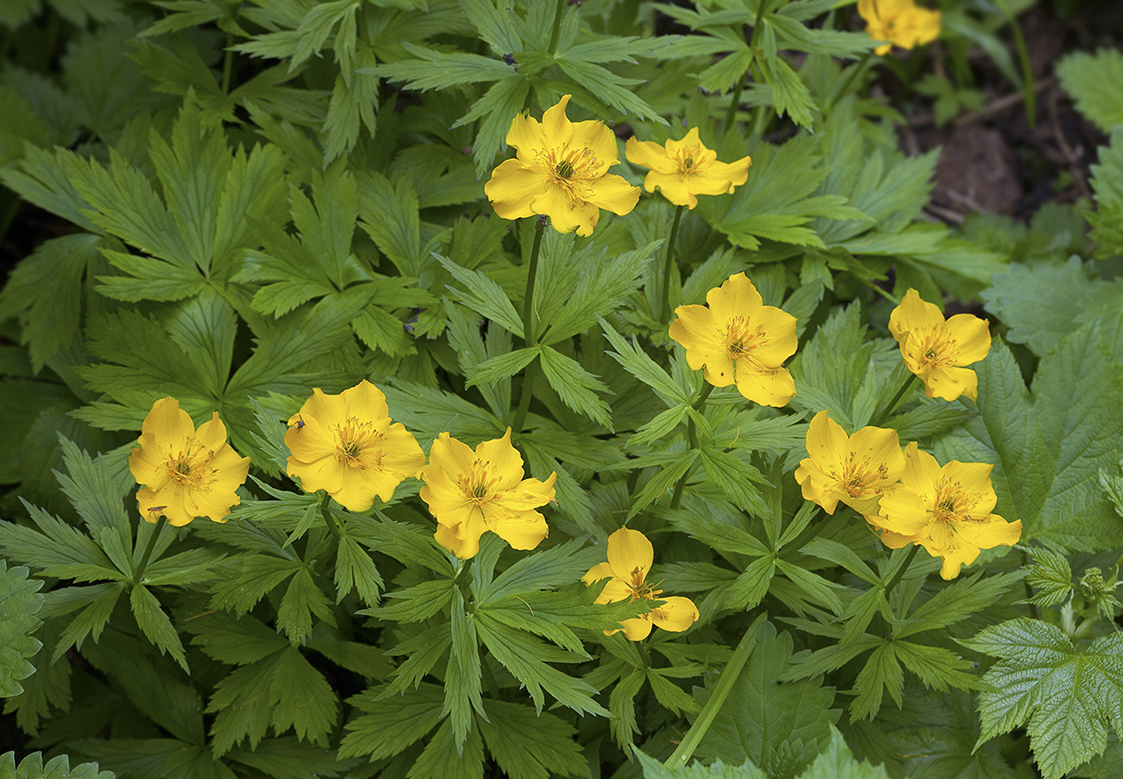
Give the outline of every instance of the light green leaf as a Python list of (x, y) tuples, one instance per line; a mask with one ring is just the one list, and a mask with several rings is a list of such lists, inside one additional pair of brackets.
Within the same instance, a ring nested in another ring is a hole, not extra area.
[(110, 771), (99, 771), (97, 763), (82, 763), (71, 768), (68, 755), (59, 755), (44, 763), (42, 752), (31, 753), (22, 759), (17, 766), (15, 759), (15, 752), (7, 752), (0, 756), (0, 776), (9, 777), (13, 779), (115, 779), (115, 774)]
[(552, 347), (545, 346), (541, 348), (541, 367), (548, 382), (567, 406), (612, 430), (611, 414), (607, 403), (597, 396), (595, 392), (608, 393), (608, 389), (597, 377), (587, 371), (575, 360), (562, 354)]
[(979, 711), (983, 727), (980, 743), (1018, 727), (1027, 727), (1036, 761), (1046, 779), (1057, 779), (1106, 749), (1108, 728), (1123, 734), (1123, 634), (1115, 633), (1095, 639), (1086, 649), (1078, 649), (1057, 626), (1020, 617), (985, 629), (964, 645), (980, 652), (1001, 658), (982, 678), (987, 687), (979, 693)]
[(1063, 88), (1075, 100), (1077, 109), (1106, 133), (1112, 133), (1117, 126), (1123, 125), (1123, 54), (1112, 48), (1102, 48), (1093, 53), (1075, 52), (1067, 55), (1056, 64), (1056, 72)]
[(163, 653), (167, 652), (185, 671), (189, 671), (182, 643), (168, 616), (164, 612), (156, 596), (151, 593), (147, 587), (136, 585), (130, 591), (130, 601), (133, 613), (138, 625), (146, 637)]

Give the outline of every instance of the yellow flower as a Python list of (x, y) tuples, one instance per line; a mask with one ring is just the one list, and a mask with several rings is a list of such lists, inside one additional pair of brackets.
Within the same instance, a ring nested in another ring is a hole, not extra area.
[(692, 128), (682, 140), (668, 140), (663, 147), (652, 141), (641, 142), (632, 137), (626, 143), (626, 156), (631, 163), (651, 169), (644, 180), (644, 187), (650, 194), (657, 190), (674, 205), (685, 206), (692, 210), (698, 203), (696, 195), (716, 195), (733, 192), (735, 188), (746, 182), (751, 159), (748, 155), (733, 163), (717, 162), (717, 154), (700, 142), (698, 128)]
[(541, 123), (522, 113), (513, 120), (506, 139), (507, 144), (516, 148), (518, 157), (500, 163), (485, 186), (485, 192), (499, 217), (512, 220), (537, 214), (549, 215), (553, 227), (560, 232), (573, 232), (588, 237), (599, 220), (599, 209), (603, 208), (620, 215), (628, 214), (636, 205), (641, 191), (619, 176), (607, 173), (608, 168), (619, 163), (617, 142), (614, 134), (600, 121), (571, 122), (566, 116), (566, 108), (571, 96), (565, 94), (558, 104), (546, 110)]
[(653, 561), (653, 548), (649, 540), (640, 532), (624, 527), (608, 536), (607, 561), (591, 568), (582, 579), (587, 585), (602, 579), (610, 579), (595, 602), (601, 604), (624, 600), (665, 601), (662, 605), (638, 617), (625, 620), (619, 629), (603, 631), (608, 636), (623, 630), (626, 638), (633, 641), (643, 640), (650, 634), (653, 625), (672, 632), (682, 632), (691, 626), (699, 617), (698, 609), (690, 599), (679, 596), (662, 596), (662, 591), (647, 583), (646, 578)]
[(828, 417), (828, 411), (818, 412), (810, 423), (806, 439), (808, 458), (802, 460), (794, 475), (802, 490), (803, 497), (816, 503), (833, 515), (839, 500), (862, 514), (876, 513), (879, 497), (885, 489), (900, 479), (905, 463), (896, 430), (866, 426), (848, 438), (841, 426)]
[(796, 318), (778, 308), (763, 305), (761, 296), (744, 273), (738, 273), (707, 293), (707, 307), (699, 305), (679, 306), (675, 311), (678, 318), (669, 326), (669, 336), (687, 349), (687, 362), (693, 370), (704, 369), (704, 379), (717, 388), (735, 384), (743, 396), (760, 404), (777, 407), (785, 406), (796, 392), (791, 374), (781, 364), (796, 351)]
[(893, 310), (888, 327), (899, 344), (902, 357), (908, 369), (924, 381), (928, 398), (939, 397), (950, 402), (965, 394), (973, 401), (977, 399), (977, 376), (974, 371), (963, 367), (983, 359), (988, 354), (991, 343), (988, 322), (970, 314), (956, 314), (946, 321), (936, 305), (921, 300), (916, 290), (910, 288), (901, 304)]
[(944, 558), (940, 574), (945, 580), (958, 577), (961, 565), (968, 565), (976, 559), (980, 550), (1002, 545), (1013, 545), (1020, 539), (1022, 521), (1009, 522), (992, 512), (997, 500), (990, 478), (992, 464), (953, 462), (941, 467), (932, 455), (919, 451), (916, 443), (910, 443), (905, 450), (906, 463), (900, 482), (885, 489), (880, 500), (880, 515), (868, 515), (867, 520), (883, 529), (881, 539), (890, 548), (899, 548), (912, 541), (924, 546), (931, 556)]
[(302, 488), (309, 493), (323, 490), (348, 510), (358, 512), (370, 508), (376, 495), (385, 503), (391, 499), (396, 488), (406, 477), (415, 475), (426, 459), (415, 439), (400, 422), (391, 424), (384, 393), (364, 379), (357, 385), (337, 395), (328, 395), (316, 388), (297, 414), (290, 418), (285, 440), (291, 454), (287, 461), (287, 474), (300, 479)]
[(893, 44), (906, 49), (911, 49), (917, 45), (929, 43), (937, 38), (940, 32), (941, 12), (915, 6), (914, 0), (858, 0), (858, 12), (867, 23), (867, 31), (872, 39), (889, 42), (874, 49), (876, 54), (883, 55), (889, 52)]
[(246, 480), (251, 459), (240, 457), (226, 441), (226, 429), (216, 413), (196, 430), (190, 416), (180, 408), (177, 399), (166, 397), (155, 402), (142, 424), (142, 432), (129, 457), (129, 468), (137, 483), (144, 486), (136, 495), (140, 512), (148, 522), (154, 523), (163, 515), (172, 526), (185, 526), (197, 517), (204, 516), (216, 522), (224, 522), (232, 506), (241, 503), (236, 491)]
[(420, 477), (426, 484), (418, 493), (438, 522), (435, 539), (460, 559), (472, 558), (479, 551), (479, 540), (483, 533), (492, 531), (509, 543), (513, 549), (532, 550), (549, 534), (545, 518), (535, 509), (553, 500), (555, 493), (556, 472), (544, 481), (534, 478), (524, 478), (523, 460), (510, 441), (511, 431), (509, 427), (502, 438), (481, 443), (474, 449), (442, 432), (432, 446), (428, 465), (421, 469)]

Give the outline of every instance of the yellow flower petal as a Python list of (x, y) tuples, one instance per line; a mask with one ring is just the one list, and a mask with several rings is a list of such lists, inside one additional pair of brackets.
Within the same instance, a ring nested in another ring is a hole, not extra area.
[(641, 641), (649, 636), (653, 628), (653, 623), (649, 620), (638, 618), (625, 620), (622, 624), (625, 636), (628, 640), (635, 641)]
[(549, 178), (544, 169), (527, 165), (516, 159), (503, 161), (493, 172), (492, 176), (485, 186), (485, 194), (491, 202), (494, 209), (501, 218), (511, 220), (531, 216), (536, 213), (531, 206), (531, 202), (545, 191), (549, 183)]
[(658, 597), (666, 603), (658, 607), (647, 615), (654, 624), (662, 629), (674, 632), (682, 632), (689, 628), (699, 617), (699, 611), (695, 605), (690, 599), (679, 596)]
[(945, 325), (948, 338), (955, 343), (955, 364), (963, 366), (969, 365), (985, 358), (989, 352), (991, 345), (988, 322), (971, 314), (957, 314), (948, 319)]
[(643, 533), (622, 527), (609, 536), (607, 547), (608, 562), (615, 577), (627, 582), (643, 582), (653, 562), (653, 546)]
[[(672, 174), (677, 172), (678, 167), (667, 154), (665, 148), (652, 141), (640, 141), (633, 137), (626, 142), (625, 151), (626, 158), (633, 164), (648, 168), (652, 171), (664, 174)], [(652, 188), (646, 191), (653, 192)]]
[(682, 140), (669, 139), (662, 148), (652, 142), (641, 142), (631, 139), (625, 148), (630, 162), (651, 169), (644, 180), (644, 188), (649, 192), (658, 191), (673, 204), (693, 209), (697, 204), (697, 195), (717, 195), (733, 192), (735, 187), (745, 183), (751, 159), (747, 156), (732, 164), (717, 162), (717, 154), (700, 142), (698, 127), (690, 129)]

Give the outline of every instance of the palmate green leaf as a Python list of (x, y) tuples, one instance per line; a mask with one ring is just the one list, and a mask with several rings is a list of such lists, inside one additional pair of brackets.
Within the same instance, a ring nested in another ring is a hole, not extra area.
[(210, 746), (190, 744), (176, 739), (88, 739), (72, 742), (74, 749), (85, 757), (93, 758), (103, 764), (111, 766), (120, 774), (126, 776), (159, 776), (165, 779), (237, 779), (237, 774), (220, 761), (216, 761)]
[(475, 618), (467, 613), (464, 594), (457, 588), (454, 593), (450, 610), (451, 624), (451, 650), (445, 676), (445, 695), (442, 715), (450, 715), (446, 724), (451, 725), (457, 751), (461, 752), (472, 729), (473, 709), (482, 713), (481, 682), (481, 663)]
[(574, 658), (570, 653), (550, 647), (531, 635), (511, 628), (480, 612), (477, 616), (476, 628), (480, 638), (493, 655), (530, 693), (537, 711), (541, 711), (545, 702), (544, 692), (550, 693), (559, 703), (580, 713), (587, 712), (607, 717), (609, 712), (592, 698), (597, 692), (593, 687), (550, 666), (547, 662), (572, 662)]
[(609, 429), (613, 429), (609, 405), (596, 395), (595, 392), (608, 393), (608, 388), (600, 379), (587, 371), (575, 360), (548, 346), (541, 346), (540, 363), (543, 373), (549, 384), (556, 392), (565, 405)]
[(28, 661), (42, 648), (42, 643), (33, 635), (42, 623), (38, 616), (44, 601), (44, 596), (37, 593), (44, 582), (36, 580), (28, 580), (28, 569), (21, 567), (8, 567), (6, 561), (0, 559), (0, 697), (9, 698), (25, 691), (20, 682), (35, 673), (35, 667)]
[(606, 337), (616, 351), (608, 353), (635, 377), (655, 390), (669, 407), (674, 404), (688, 404), (691, 400), (689, 395), (637, 343), (629, 343), (605, 320), (598, 316), (598, 321), (605, 333)]
[(841, 734), (832, 726), (830, 740), (824, 750), (799, 777), (799, 779), (889, 779), (889, 775), (883, 765), (874, 766), (866, 761), (858, 762), (853, 756)]
[(68, 755), (59, 755), (44, 763), (42, 752), (35, 752), (27, 755), (17, 765), (14, 752), (7, 752), (0, 756), (0, 776), (9, 777), (13, 779), (115, 779), (115, 774), (110, 771), (99, 771), (97, 763), (85, 763), (76, 765), (71, 769)]
[[(697, 754), (709, 760), (719, 759), (736, 765), (747, 759), (773, 773), (781, 764), (790, 762), (798, 766), (807, 765), (831, 737), (831, 726), (838, 720), (839, 710), (830, 708), (834, 698), (834, 690), (815, 681), (777, 682), (792, 659), (792, 638), (787, 632), (777, 635), (774, 625), (765, 621), (757, 631), (758, 642), (728, 697), (699, 746)], [(698, 702), (703, 704), (712, 692), (712, 688), (694, 692)]]
[(345, 70), (336, 78), (323, 128), (325, 137), (324, 150), (324, 162), (330, 162), (351, 152), (357, 144), (363, 127), (373, 136), (376, 126), (376, 115), (379, 105), (381, 81), (372, 71), (378, 62), (373, 50), (364, 45), (358, 48), (355, 55), (355, 71)]
[(812, 128), (812, 111), (816, 106), (809, 89), (800, 76), (783, 58), (777, 57), (773, 58), (765, 57), (758, 60), (762, 72), (767, 83), (772, 87), (771, 91), (772, 101), (778, 115), (787, 114), (795, 124), (808, 128)]
[[(476, 176), (482, 178), (494, 161), (496, 154), (506, 147), (506, 137), (513, 120), (525, 106), (530, 87), (530, 81), (519, 73), (498, 80), (472, 106), (468, 113), (451, 126), (456, 128), (481, 119), (473, 149)], [(465, 0), (465, 4), (491, 7), (489, 0)]]
[(447, 719), (437, 731), (418, 757), (409, 774), (414, 779), (483, 779), (484, 759), (483, 743), (478, 729), (473, 725), (464, 744), (462, 752), (455, 747), (453, 731), (450, 723)]
[[(372, 689), (348, 699), (348, 703), (364, 713), (349, 720), (344, 726), (345, 732), (339, 750), (339, 756), (343, 758), (363, 756), (373, 761), (394, 756), (425, 736), (441, 721), (444, 693), (438, 685), (423, 683), (416, 688), (407, 689), (400, 695), (384, 698), (379, 695), (380, 688)], [(449, 750), (455, 753), (450, 737)]]
[(377, 74), (393, 82), (404, 82), (407, 88), (417, 90), (444, 89), (469, 83), (497, 81), (513, 74), (513, 67), (500, 60), (474, 54), (441, 52), (403, 41), (402, 46), (417, 59), (377, 65)]
[(700, 456), (700, 451), (696, 449), (690, 449), (683, 452), (667, 452), (660, 472), (649, 479), (636, 495), (626, 518), (629, 520), (657, 499), (689, 471)]
[(527, 348), (522, 348), (490, 358), (465, 372), (466, 377), (465, 388), (481, 385), (492, 386), (501, 381), (508, 379), (521, 371), (543, 353), (544, 349), (540, 347), (535, 346)]
[(357, 760), (337, 760), (334, 751), (290, 737), (265, 739), (253, 749), (235, 749), (225, 754), (226, 760), (236, 762), (249, 767), (272, 779), (307, 779), (312, 776), (330, 779), (344, 775), (361, 763)]
[(313, 580), (311, 572), (306, 565), (301, 565), (295, 572), (283, 596), (277, 611), (277, 624), (286, 634), (294, 646), (301, 644), (310, 636), (313, 628), (313, 615), (322, 621), (334, 626), (334, 618), (329, 599)]
[(61, 349), (75, 341), (79, 336), (83, 276), (91, 265), (96, 266), (102, 239), (96, 235), (79, 233), (45, 241), (13, 269), (0, 296), (0, 320), (25, 313), (26, 320), (22, 327), (20, 341), (29, 348), (33, 369), (37, 372)]
[(121, 574), (99, 546), (81, 531), (38, 508), (24, 503), (38, 530), (8, 522), (0, 523), (0, 547), (9, 560), (35, 569), (47, 576), (82, 581), (93, 581), (121, 578)]
[(709, 476), (733, 503), (753, 516), (762, 517), (770, 512), (758, 487), (754, 486), (766, 483), (765, 477), (754, 467), (736, 454), (721, 450), (713, 446), (703, 446), (700, 450), (700, 459)]
[(589, 769), (587, 761), (575, 738), (576, 732), (570, 724), (547, 712), (536, 713), (527, 707), (518, 704), (488, 699), (484, 704), (486, 717), (479, 717), (476, 722), (488, 750), (502, 771), (512, 779), (545, 779), (553, 775), (586, 776)]
[(979, 711), (983, 729), (979, 743), (1018, 727), (1026, 726), (1037, 763), (1046, 779), (1056, 779), (1105, 750), (1109, 726), (1119, 735), (1123, 730), (1123, 634), (1116, 633), (1098, 638), (1084, 649), (1077, 649), (1059, 627), (1020, 617), (985, 629), (964, 644), (972, 649), (1001, 659), (982, 678), (987, 687), (979, 695)]
[(132, 587), (130, 594), (130, 602), (133, 614), (139, 627), (144, 634), (163, 654), (167, 652), (185, 671), (189, 672), (183, 647), (179, 637), (169, 618), (164, 612), (156, 596), (146, 587), (139, 585)]
[(1042, 359), (1033, 382), (1033, 402), (1029, 398), (1019, 370), (1006, 346), (996, 340), (988, 357), (974, 367), (979, 379), (979, 416), (935, 443), (934, 451), (941, 461), (997, 463), (991, 475), (999, 501), (995, 512), (1009, 520), (1020, 519), (1023, 523), (1022, 540), (1034, 538), (1061, 548), (1087, 550), (1114, 547), (1121, 523), (1098, 483), (1098, 471), (1117, 462), (1118, 441), (1123, 432), (1123, 418), (1112, 410), (1123, 404), (1123, 374), (1119, 355), (1123, 353), (1123, 336), (1119, 312), (1082, 326)]
[(1077, 52), (1065, 56), (1056, 66), (1056, 72), (1063, 88), (1075, 100), (1077, 109), (1106, 133), (1112, 133), (1116, 127), (1123, 125), (1123, 54), (1114, 49), (1104, 48), (1091, 53)]
[(1099, 148), (1099, 164), (1091, 166), (1092, 177), (1091, 184), (1096, 193), (1097, 212), (1086, 216), (1093, 227), (1090, 237), (1099, 244), (1095, 254), (1096, 258), (1103, 259), (1123, 253), (1123, 232), (1120, 228), (1118, 220), (1123, 211), (1123, 122), (1112, 131), (1110, 146)]
[(68, 623), (55, 644), (50, 662), (54, 663), (72, 647), (81, 648), (86, 638), (91, 636), (96, 643), (110, 619), (118, 601), (125, 588), (124, 584), (107, 582), (84, 587), (71, 587), (55, 590), (48, 594), (44, 616), (69, 613), (80, 608), (80, 612)]
[(68, 162), (75, 154), (69, 150), (58, 148), (52, 151), (26, 147), (24, 157), (18, 162), (18, 168), (6, 167), (0, 170), (0, 182), (34, 204), (90, 232), (100, 234), (102, 230), (83, 213), (91, 207), (78, 193), (67, 174)]
[(520, 338), (524, 335), (521, 319), (510, 300), (500, 287), (484, 273), (460, 267), (447, 258), (435, 253), (434, 256), (453, 277), (468, 289), (462, 291), (454, 289), (462, 303), (485, 318), (495, 322)]
[[(82, 126), (89, 128), (98, 137), (106, 139), (116, 138), (126, 123), (144, 108), (145, 101), (136, 99), (146, 93), (144, 72), (140, 65), (122, 54), (137, 34), (139, 25), (126, 16), (109, 24), (101, 24), (71, 40), (62, 63), (64, 84), (77, 105), (77, 115)], [(86, 29), (86, 21), (76, 22), (81, 29)], [(88, 3), (82, 3), (86, 9), (92, 6)], [(72, 3), (71, 8), (80, 8)]]

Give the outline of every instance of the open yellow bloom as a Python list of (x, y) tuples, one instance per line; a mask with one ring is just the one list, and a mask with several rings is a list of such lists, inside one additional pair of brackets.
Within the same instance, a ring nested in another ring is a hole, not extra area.
[(302, 488), (309, 493), (323, 490), (348, 510), (358, 512), (370, 508), (376, 495), (385, 502), (391, 499), (396, 488), (406, 477), (415, 475), (426, 459), (416, 440), (401, 423), (391, 424), (384, 393), (364, 379), (357, 385), (337, 395), (328, 395), (316, 388), (297, 414), (290, 418), (285, 440), (291, 454), (287, 461), (287, 474), (300, 479)]
[(933, 456), (919, 450), (915, 442), (905, 448), (906, 464), (900, 482), (885, 489), (881, 498), (879, 515), (865, 518), (882, 529), (881, 539), (890, 548), (899, 548), (911, 542), (924, 546), (931, 556), (944, 558), (940, 574), (945, 580), (957, 577), (962, 565), (968, 565), (976, 559), (980, 550), (1002, 545), (1013, 545), (1020, 539), (1022, 521), (1009, 522), (992, 512), (997, 500), (990, 478), (993, 465), (953, 461), (941, 467)]
[(224, 522), (232, 506), (241, 503), (236, 491), (246, 480), (251, 459), (240, 457), (226, 441), (226, 429), (216, 413), (196, 430), (190, 417), (174, 398), (166, 397), (155, 402), (142, 424), (142, 432), (128, 459), (130, 471), (142, 488), (136, 495), (141, 515), (153, 525), (163, 515), (173, 527), (186, 525), (197, 517), (204, 516), (216, 522)]
[(899, 344), (902, 357), (909, 370), (924, 381), (928, 398), (939, 397), (950, 402), (964, 395), (973, 400), (977, 400), (977, 376), (974, 371), (963, 367), (983, 359), (989, 352), (991, 342), (988, 322), (970, 314), (957, 314), (946, 320), (936, 305), (922, 301), (916, 290), (910, 288), (901, 304), (891, 312), (889, 329)]
[(521, 114), (513, 120), (506, 139), (507, 144), (516, 148), (518, 157), (503, 162), (494, 171), (484, 190), (499, 217), (512, 220), (537, 214), (549, 215), (553, 227), (560, 232), (574, 232), (584, 237), (590, 236), (599, 219), (599, 209), (603, 208), (619, 215), (627, 214), (635, 207), (641, 191), (616, 174), (607, 173), (608, 168), (619, 163), (616, 136), (600, 121), (570, 122), (565, 113), (571, 95), (564, 95), (558, 104), (546, 110), (541, 125), (536, 119)]
[(746, 182), (751, 159), (748, 155), (733, 163), (718, 162), (716, 151), (711, 150), (700, 142), (698, 128), (692, 128), (682, 140), (668, 140), (663, 147), (652, 141), (639, 142), (634, 136), (626, 142), (626, 156), (631, 163), (651, 169), (645, 178), (644, 189), (651, 194), (657, 190), (674, 205), (685, 206), (692, 210), (698, 203), (696, 195), (716, 195), (733, 192), (735, 188)]
[(672, 632), (682, 632), (691, 626), (699, 617), (698, 609), (690, 599), (679, 596), (663, 596), (657, 586), (646, 583), (646, 578), (653, 561), (653, 546), (643, 533), (624, 527), (614, 532), (608, 537), (607, 561), (594, 566), (582, 579), (587, 585), (602, 579), (610, 579), (595, 602), (600, 604), (624, 600), (664, 601), (663, 605), (657, 607), (639, 617), (625, 620), (619, 629), (603, 631), (608, 636), (623, 630), (626, 638), (633, 641), (643, 640), (651, 633), (653, 625)]
[(532, 550), (549, 534), (545, 518), (536, 509), (555, 499), (556, 472), (544, 481), (534, 478), (524, 478), (523, 460), (510, 441), (511, 431), (509, 427), (502, 438), (481, 443), (474, 449), (442, 432), (431, 447), (429, 464), (421, 469), (420, 477), (426, 484), (418, 493), (438, 522), (435, 539), (460, 559), (472, 558), (479, 551), (479, 538), (487, 531), (493, 531), (515, 549)]
[(782, 363), (796, 351), (796, 318), (776, 307), (763, 305), (761, 296), (744, 273), (738, 273), (707, 293), (707, 306), (695, 305), (680, 306), (674, 311), (678, 318), (669, 326), (669, 336), (687, 349), (687, 362), (693, 370), (704, 369), (704, 379), (717, 388), (735, 384), (743, 396), (762, 405), (781, 407), (787, 404), (795, 393), (794, 381)]
[(808, 458), (802, 460), (794, 475), (802, 490), (803, 497), (822, 506), (829, 514), (833, 514), (839, 500), (862, 514), (876, 513), (879, 497), (885, 489), (900, 479), (905, 463), (896, 430), (867, 426), (848, 437), (841, 426), (829, 418), (828, 411), (818, 412), (810, 423), (806, 439)]
[(867, 23), (867, 31), (872, 39), (889, 42), (874, 49), (876, 54), (883, 55), (889, 52), (893, 44), (906, 49), (912, 49), (917, 45), (929, 43), (937, 38), (940, 32), (941, 12), (918, 7), (912, 0), (858, 0), (858, 12)]

